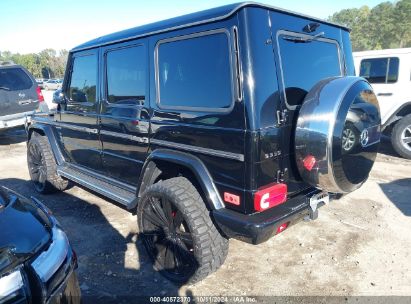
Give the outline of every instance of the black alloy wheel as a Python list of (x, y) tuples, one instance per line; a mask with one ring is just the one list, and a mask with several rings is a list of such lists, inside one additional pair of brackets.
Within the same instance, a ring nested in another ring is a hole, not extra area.
[(28, 164), (30, 176), (34, 184), (36, 191), (42, 193), (46, 187), (47, 175), (47, 168), (45, 163), (44, 158), (38, 145), (34, 144), (28, 145)]
[(160, 181), (148, 187), (143, 194), (137, 208), (137, 214), (139, 230), (148, 254), (153, 262), (154, 268), (168, 279), (177, 283), (196, 283), (218, 269), (224, 262), (228, 252), (229, 241), (218, 231), (211, 218), (210, 213), (196, 188), (186, 177), (175, 177)]
[(37, 192), (44, 194), (52, 193), (66, 190), (70, 185), (69, 181), (63, 178), (57, 174), (57, 165), (54, 156), (47, 138), (36, 133), (33, 133), (27, 145), (27, 160), (29, 172), (32, 181)]
[(142, 225), (145, 245), (157, 268), (165, 270), (165, 276), (174, 281), (185, 281), (195, 272), (197, 265), (194, 254), (193, 239), (186, 222), (181, 211), (176, 208), (165, 196), (149, 196), (146, 204), (143, 210)]

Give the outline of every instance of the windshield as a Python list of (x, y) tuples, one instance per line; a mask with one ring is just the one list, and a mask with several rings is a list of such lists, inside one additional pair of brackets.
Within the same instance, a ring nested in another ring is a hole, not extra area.
[(314, 36), (290, 34), (279, 35), (278, 40), (280, 55), (283, 81), (287, 105), (292, 106), (300, 105), (303, 101), (306, 95), (316, 83), (325, 78), (338, 76), (342, 76), (338, 45), (335, 41)]

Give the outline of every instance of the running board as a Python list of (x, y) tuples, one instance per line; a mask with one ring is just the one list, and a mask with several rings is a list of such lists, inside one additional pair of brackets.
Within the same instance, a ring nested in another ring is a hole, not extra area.
[(91, 190), (96, 192), (121, 204), (125, 206), (129, 209), (133, 208), (135, 205), (136, 194), (136, 189), (126, 184), (121, 183), (112, 179), (108, 178), (77, 166), (66, 164), (67, 165), (57, 167), (57, 173), (62, 176)]

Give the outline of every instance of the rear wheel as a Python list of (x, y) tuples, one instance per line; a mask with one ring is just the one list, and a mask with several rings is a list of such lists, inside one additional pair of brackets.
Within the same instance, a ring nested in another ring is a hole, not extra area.
[(34, 133), (29, 141), (27, 151), (27, 159), (30, 177), (34, 184), (36, 191), (43, 194), (66, 190), (69, 185), (69, 181), (59, 176), (56, 171), (57, 167), (49, 142), (45, 136), (41, 136), (36, 133)]
[(399, 122), (397, 122), (392, 131), (391, 140), (393, 147), (397, 153), (401, 156), (405, 158), (411, 159), (411, 115), (404, 116)]
[(179, 283), (193, 283), (201, 280), (211, 273), (217, 270), (224, 262), (228, 252), (228, 240), (219, 233), (212, 221), (201, 197), (195, 187), (185, 177), (178, 177), (159, 182), (149, 187), (143, 195), (138, 207), (138, 215), (139, 229), (148, 253), (154, 264), (154, 268), (170, 280)]

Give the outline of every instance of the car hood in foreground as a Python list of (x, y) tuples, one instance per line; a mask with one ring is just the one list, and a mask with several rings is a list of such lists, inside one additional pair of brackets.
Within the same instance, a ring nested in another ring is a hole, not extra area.
[(45, 212), (38, 207), (33, 201), (18, 197), (13, 194), (9, 194), (9, 203), (4, 207), (0, 209), (0, 273), (26, 260), (32, 256), (48, 243), (51, 238), (50, 222)]

